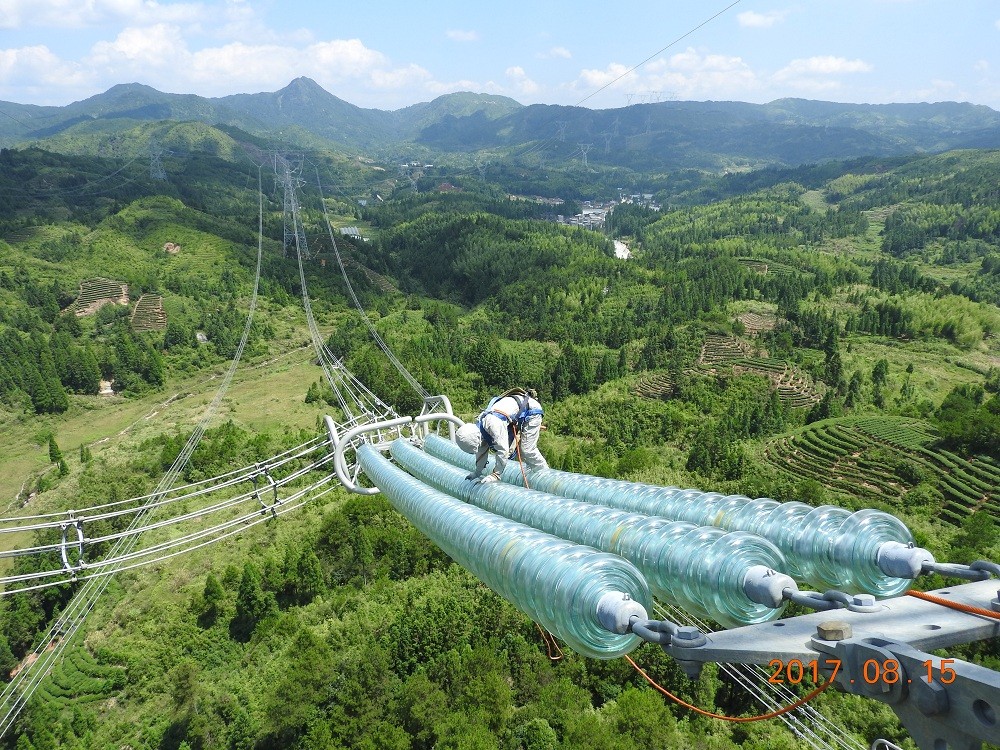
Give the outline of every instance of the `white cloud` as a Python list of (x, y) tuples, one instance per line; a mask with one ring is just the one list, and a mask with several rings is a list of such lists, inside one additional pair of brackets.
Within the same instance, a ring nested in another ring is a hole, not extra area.
[(860, 59), (849, 60), (845, 58), (832, 56), (816, 56), (809, 58), (794, 59), (772, 76), (772, 81), (787, 89), (797, 90), (810, 95), (820, 95), (829, 94), (842, 88), (840, 76), (844, 75), (869, 72), (874, 69), (872, 65)]
[(207, 6), (202, 2), (182, 3), (160, 3), (153, 0), (77, 0), (0, 0), (0, 27), (15, 28), (38, 25), (66, 28), (79, 28), (97, 26), (115, 22), (130, 25), (146, 25), (160, 23), (194, 23), (211, 18), (212, 14)]
[(425, 69), (415, 64), (411, 64), (404, 67), (379, 69), (371, 71), (369, 78), (374, 88), (400, 91), (422, 86), (432, 80), (431, 74)]
[(495, 84), (485, 84), (467, 79), (461, 79), (453, 81), (445, 82), (433, 80), (428, 80), (424, 86), (424, 90), (435, 96), (441, 95), (458, 91), (471, 91), (476, 92), (485, 91), (489, 91), (491, 86), (496, 89)]
[(675, 54), (667, 61), (656, 61), (645, 75), (650, 90), (670, 92), (673, 97), (683, 99), (721, 99), (736, 98), (745, 99), (749, 93), (760, 86), (755, 74), (741, 57), (716, 54), (704, 54), (691, 47), (683, 52)]
[[(0, 50), (0, 86), (5, 91), (17, 91), (21, 100), (27, 99), (38, 103), (65, 104), (68, 97), (79, 98), (79, 92), (93, 85), (93, 81), (80, 67), (62, 60), (44, 45)], [(16, 100), (5, 95), (5, 99)]]
[(136, 72), (176, 65), (177, 55), (187, 56), (187, 52), (182, 35), (177, 27), (166, 24), (157, 24), (149, 27), (124, 29), (112, 42), (101, 41), (94, 45), (86, 62), (88, 66), (95, 66), (117, 72)]
[(38, 85), (67, 83), (75, 86), (79, 81), (80, 75), (77, 69), (61, 60), (44, 45), (14, 49), (0, 50), (0, 81), (7, 82), (16, 81), (20, 84)]
[(533, 95), (539, 92), (542, 88), (536, 82), (529, 78), (523, 68), (519, 66), (511, 66), (506, 69), (505, 74), (513, 87), (518, 93), (525, 95)]
[[(250, 85), (255, 90), (285, 85), (296, 75), (294, 62), (286, 57), (287, 50), (277, 45), (249, 45), (241, 43), (231, 43), (223, 46), (203, 49), (187, 56), (183, 82), (174, 82), (169, 85), (173, 88), (209, 96), (221, 95), (231, 93), (233, 88), (246, 91)], [(158, 88), (164, 87), (164, 83), (152, 84)]]
[(860, 59), (850, 60), (841, 57), (829, 56), (816, 56), (808, 58), (801, 58), (793, 60), (784, 68), (775, 73), (775, 79), (782, 80), (803, 75), (835, 75), (849, 73), (869, 72), (873, 69), (872, 65)]
[(389, 59), (378, 51), (368, 48), (358, 38), (348, 40), (333, 40), (314, 44), (301, 53), (302, 61), (314, 59), (322, 69), (328, 71), (334, 76), (344, 78), (365, 76), (371, 70), (389, 67)]
[(536, 56), (542, 59), (552, 59), (556, 58), (567, 59), (572, 59), (572, 53), (567, 48), (559, 46), (550, 48), (547, 52), (540, 53)]
[(629, 92), (627, 103), (642, 101), (661, 101), (671, 99), (745, 99), (750, 92), (761, 88), (757, 77), (740, 57), (713, 54), (704, 54), (690, 48), (667, 59), (660, 58), (633, 71), (624, 65), (613, 63), (603, 70), (586, 69), (581, 71), (578, 78), (569, 88), (576, 91), (588, 91), (588, 97), (605, 87), (602, 97), (609, 92), (620, 96), (622, 91)]
[(464, 42), (471, 42), (479, 40), (479, 33), (473, 30), (465, 30), (451, 29), (446, 32), (446, 36), (453, 41)]
[(616, 88), (634, 81), (637, 77), (634, 72), (628, 73), (629, 67), (619, 63), (611, 63), (604, 70), (590, 69), (581, 70), (579, 76), (579, 83), (574, 84), (572, 88), (595, 89), (610, 85), (613, 81)]
[[(26, 92), (33, 81), (52, 81), (53, 87), (45, 96), (54, 103), (64, 102), (63, 92), (77, 93), (82, 88), (96, 92), (125, 81), (137, 81), (167, 92), (222, 96), (238, 91), (253, 92), (279, 89), (298, 76), (309, 76), (330, 92), (356, 103), (360, 95), (373, 97), (372, 105), (385, 103), (385, 94), (399, 94), (395, 99), (408, 99), (414, 90), (432, 91), (432, 75), (417, 64), (396, 65), (384, 54), (366, 46), (358, 39), (325, 40), (302, 46), (291, 44), (234, 42), (191, 51), (180, 28), (165, 23), (146, 27), (125, 29), (112, 40), (97, 42), (79, 65), (62, 61), (46, 48), (0, 51), (0, 82), (7, 91)], [(39, 99), (37, 90), (31, 89), (33, 101)], [(60, 71), (58, 77), (45, 71)], [(345, 94), (345, 86), (354, 93)]]
[(952, 81), (937, 79), (932, 79), (928, 85), (922, 88), (915, 90), (913, 98), (920, 101), (932, 101), (955, 100), (965, 98), (959, 91), (957, 85)]
[(751, 28), (769, 28), (773, 26), (784, 19), (787, 13), (782, 11), (773, 11), (766, 13), (760, 13), (753, 11), (747, 11), (737, 14), (737, 20), (740, 26)]

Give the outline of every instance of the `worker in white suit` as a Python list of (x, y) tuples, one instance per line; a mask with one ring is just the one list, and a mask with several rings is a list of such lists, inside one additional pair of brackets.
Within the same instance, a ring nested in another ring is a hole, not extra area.
[(465, 478), (472, 480), (479, 478), (485, 470), (489, 453), (493, 451), (495, 458), (494, 471), (482, 479), (483, 483), (494, 482), (499, 480), (510, 458), (517, 455), (529, 471), (548, 468), (547, 462), (538, 449), (538, 443), (544, 412), (534, 389), (514, 388), (490, 400), (487, 406), (474, 422), (467, 423), (456, 431), (456, 442), (463, 451), (476, 454), (476, 469)]

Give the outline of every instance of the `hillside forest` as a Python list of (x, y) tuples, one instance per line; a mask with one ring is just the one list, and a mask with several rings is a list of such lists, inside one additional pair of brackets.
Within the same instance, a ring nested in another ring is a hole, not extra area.
[[(317, 150), (302, 158), (301, 210), (310, 251), (303, 277), (325, 344), (359, 380), (402, 414), (418, 414), (422, 399), (379, 348), (352, 302), (336, 257), (381, 338), (427, 392), (447, 395), (458, 415), (471, 420), (490, 396), (518, 384), (536, 388), (547, 412), (541, 448), (553, 468), (657, 484), (893, 513), (940, 562), (1000, 561), (1000, 151), (966, 150), (914, 156), (872, 157), (738, 173), (650, 173), (654, 201), (620, 202), (602, 232), (555, 223), (551, 207), (523, 191), (543, 184), (524, 168), (481, 174), (445, 160), (420, 182), (394, 178), (367, 162)], [(553, 643), (525, 616), (448, 558), (380, 496), (352, 495), (336, 486), (301, 508), (213, 545), (115, 575), (62, 660), (45, 677), (0, 745), (4, 749), (261, 750), (323, 748), (510, 750), (685, 748), (710, 750), (799, 748), (801, 739), (783, 722), (727, 723), (695, 714), (663, 698), (626, 661), (586, 659)], [(295, 255), (287, 247), (280, 185), (259, 140), (233, 129), (171, 124), (189, 148), (164, 157), (162, 180), (139, 162), (73, 148), (0, 150), (0, 498), (6, 518), (94, 506), (149, 494), (180, 453), (237, 348), (247, 317), (259, 242), (262, 249), (259, 295), (246, 349), (228, 394), (179, 479), (193, 483), (260, 461), (324, 432), (323, 415), (337, 413), (338, 401), (314, 360)], [(0, 596), (0, 681), (18, 671), (80, 584)], [(655, 681), (696, 706), (733, 716), (760, 713), (756, 699), (718, 667), (691, 681), (659, 648), (646, 644), (631, 655)], [(829, 689), (811, 703), (854, 748), (881, 737), (910, 750), (914, 744), (886, 705)], [(615, 175), (551, 168), (544, 183), (573, 185), (573, 200), (617, 198)], [(58, 554), (0, 557), (4, 576), (58, 566)], [(1000, 643), (995, 639), (949, 653), (1000, 670)], [(27, 531), (0, 536), (0, 551), (52, 541)], [(940, 589), (949, 579), (929, 575), (916, 586)], [(324, 217), (354, 232), (329, 234)], [(152, 126), (139, 125), (129, 137), (147, 138)], [(630, 258), (616, 256), (615, 240), (628, 245)]]

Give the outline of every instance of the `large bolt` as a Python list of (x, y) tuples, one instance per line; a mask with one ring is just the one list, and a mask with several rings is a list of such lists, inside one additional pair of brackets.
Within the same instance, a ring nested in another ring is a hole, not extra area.
[(852, 637), (852, 629), (849, 623), (841, 621), (826, 621), (817, 625), (817, 639), (829, 641), (841, 641)]
[(676, 633), (672, 634), (671, 638), (671, 642), (675, 645), (686, 648), (697, 648), (705, 645), (707, 641), (704, 635), (697, 627), (691, 626), (683, 626), (678, 628)]
[(675, 640), (682, 641), (687, 641), (696, 640), (700, 634), (700, 632), (697, 627), (691, 626), (682, 626), (677, 629), (677, 632), (671, 637)]

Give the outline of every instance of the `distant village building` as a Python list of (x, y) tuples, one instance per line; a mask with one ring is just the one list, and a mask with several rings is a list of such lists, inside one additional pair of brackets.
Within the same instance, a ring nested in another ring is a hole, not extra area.
[[(646, 193), (642, 194), (637, 193), (629, 196), (622, 195), (620, 201), (582, 201), (581, 206), (581, 213), (571, 216), (560, 214), (555, 215), (554, 220), (558, 223), (598, 230), (603, 230), (608, 216), (619, 203), (631, 203), (644, 205), (656, 211), (660, 210), (659, 205), (653, 202), (653, 194)], [(531, 201), (551, 206), (562, 205), (565, 201), (560, 198), (549, 198), (538, 196), (528, 196), (509, 194), (508, 199), (513, 200)]]

